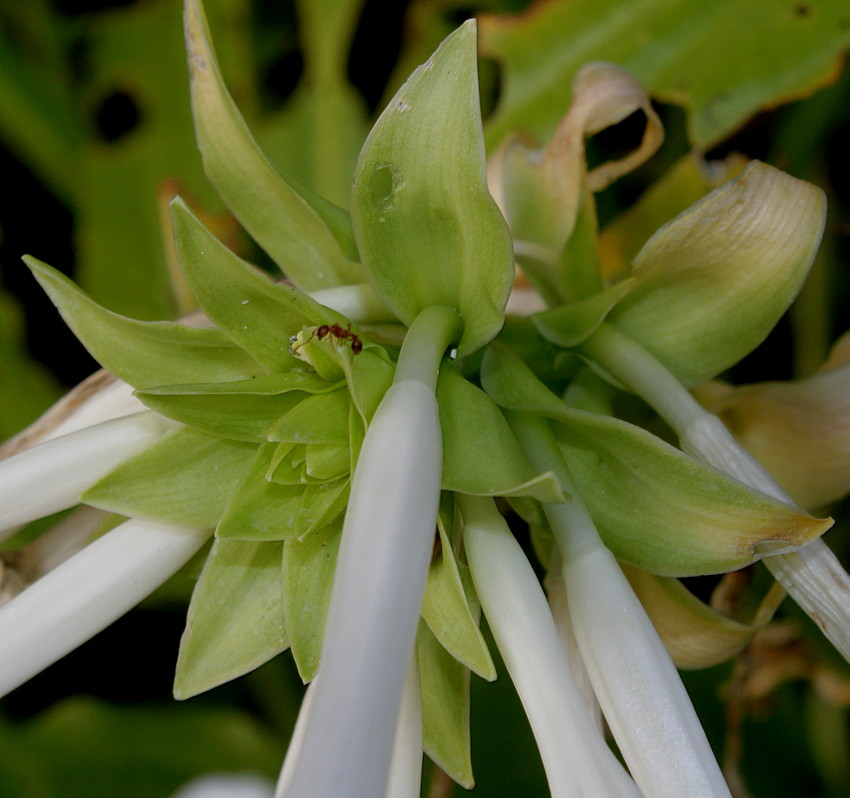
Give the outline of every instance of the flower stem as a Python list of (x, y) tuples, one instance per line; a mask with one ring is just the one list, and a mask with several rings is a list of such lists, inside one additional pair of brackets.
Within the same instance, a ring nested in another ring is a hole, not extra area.
[(576, 638), (603, 712), (636, 783), (647, 798), (678, 798), (685, 796), (728, 798), (730, 794), (683, 684), (658, 635), (615, 560), (601, 540), (591, 518), (574, 487), (568, 469), (547, 420), (513, 412), (509, 420), (535, 470), (552, 470), (573, 500), (564, 505), (543, 504), (563, 560), (562, 572)]
[(353, 478), (351, 497), (345, 518), (316, 687), (304, 723), (301, 744), (294, 763), (286, 763), (288, 775), (278, 798), (372, 798), (385, 794), (406, 672), (411, 660), (436, 527), (442, 464), (441, 436), (435, 390), (439, 365), (446, 348), (460, 336), (460, 317), (451, 309), (431, 306), (413, 321), (402, 347), (394, 382), (384, 397), (366, 433)]
[(533, 569), (490, 498), (457, 495), (464, 522), (464, 542), (475, 587), (492, 632), (521, 699), (535, 735), (553, 798), (616, 796), (639, 796), (637, 788), (614, 757), (591, 717), (575, 683), (544, 595)]
[[(754, 489), (792, 505), (792, 500), (757, 461), (738, 444), (719, 418), (702, 408), (672, 373), (640, 345), (609, 323), (604, 323), (581, 346), (581, 350), (646, 401), (672, 428), (679, 438), (682, 449)], [(819, 538), (795, 552), (771, 556), (765, 551), (763, 562), (804, 611), (816, 622), (826, 636), (846, 659), (850, 662), (850, 577), (827, 545)]]

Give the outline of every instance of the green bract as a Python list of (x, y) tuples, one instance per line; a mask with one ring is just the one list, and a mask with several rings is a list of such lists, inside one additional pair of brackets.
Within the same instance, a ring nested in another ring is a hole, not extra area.
[(199, 1), (186, 2), (186, 36), (191, 78), (193, 112), (198, 140), (206, 173), (232, 212), (292, 281), (306, 291), (362, 281), (362, 270), (356, 262), (356, 254), (346, 212), (289, 180), (284, 179), (260, 149), (226, 90), (209, 39), (206, 21)]
[(568, 407), (540, 383), (520, 360), (501, 348), (491, 347), (485, 357), (482, 376), (485, 389), (501, 406), (542, 415), (558, 422), (558, 440), (571, 475), (608, 548), (621, 560), (657, 574), (683, 576), (721, 572), (739, 568), (758, 559), (760, 543), (791, 550), (822, 534), (832, 522), (818, 520), (791, 506), (769, 498), (704, 465), (638, 427), (613, 418)]
[(365, 144), (358, 163), (352, 195), (352, 221), (367, 277), (377, 295), (408, 326), (426, 307), (440, 304), (457, 310), (462, 317), (463, 333), (458, 348), (461, 355), (474, 351), (496, 335), (502, 325), (504, 309), (513, 279), (512, 247), (506, 225), (487, 190), (475, 63), (475, 26), (471, 21), (447, 38), (431, 59), (411, 76), (380, 117)]

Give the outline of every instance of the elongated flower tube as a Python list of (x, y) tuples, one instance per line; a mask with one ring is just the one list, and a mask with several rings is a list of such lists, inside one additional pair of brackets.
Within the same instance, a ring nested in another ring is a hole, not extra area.
[(184, 528), (134, 520), (126, 522), (97, 540), (29, 587), (0, 609), (0, 693), (6, 694), (101, 631), (145, 598), (189, 560), (210, 535), (210, 531)]
[(83, 429), (40, 444), (5, 460), (0, 465), (0, 530), (10, 531), (17, 526), (68, 508), (78, 503), (80, 494), (115, 468), (118, 464), (152, 444), (177, 425), (149, 411)]
[(435, 390), (439, 359), (458, 333), (458, 314), (437, 305), (422, 312), (412, 324), (405, 339), (393, 383), (381, 403), (367, 431), (354, 474), (350, 500), (346, 514), (315, 692), (307, 709), (303, 736), (287, 785), (279, 795), (286, 798), (371, 798), (385, 794), (405, 676), (411, 657), (436, 527), (442, 459), (441, 437)]
[(614, 558), (602, 542), (590, 516), (571, 483), (568, 469), (545, 419), (511, 413), (511, 421), (534, 467), (554, 470), (574, 499), (567, 505), (543, 504), (563, 560), (562, 570), (570, 613), (579, 647), (603, 712), (637, 785), (646, 798), (680, 798), (684, 796), (715, 796), (727, 798), (730, 794), (684, 686), (657, 633)]
[[(582, 346), (584, 351), (651, 405), (676, 433), (684, 450), (755, 489), (789, 504), (794, 502), (774, 481), (761, 465), (737, 443), (718, 417), (706, 411), (662, 364), (638, 344), (606, 322)], [(764, 558), (765, 564), (799, 605), (807, 612), (846, 659), (850, 659), (850, 577), (830, 549), (821, 539), (816, 539), (798, 551)]]
[(536, 738), (553, 798), (639, 796), (638, 790), (611, 752), (591, 717), (575, 683), (545, 598), (532, 568), (491, 499), (459, 495), (460, 508), (464, 519), (464, 542), (475, 586), (489, 624), (524, 706)]

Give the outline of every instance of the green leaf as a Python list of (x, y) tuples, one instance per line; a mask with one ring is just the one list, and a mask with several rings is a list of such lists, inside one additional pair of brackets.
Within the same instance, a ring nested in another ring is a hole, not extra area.
[(20, 309), (10, 295), (0, 290), (0, 361), (3, 365), (0, 375), (0, 405), (3, 409), (0, 419), (0, 440), (5, 440), (21, 430), (36, 419), (46, 408), (61, 396), (60, 387), (51, 377), (46, 369), (27, 355)]
[(148, 798), (171, 795), (191, 778), (212, 771), (232, 773), (256, 770), (272, 780), (279, 770), (281, 740), (245, 711), (201, 702), (151, 704), (127, 704), (109, 703), (89, 697), (75, 697), (61, 701), (22, 722), (0, 724), (0, 739), (6, 755), (0, 770), (0, 781), (6, 788), (10, 767), (21, 764), (36, 771), (24, 785), (38, 784), (39, 790), (14, 791), (4, 789), (4, 795), (33, 798), (112, 798), (118, 794), (126, 798)]
[(512, 131), (522, 128), (543, 141), (549, 137), (570, 103), (570, 86), (579, 69), (588, 62), (602, 60), (619, 64), (635, 74), (659, 100), (685, 106), (691, 143), (704, 150), (734, 131), (755, 112), (810, 93), (835, 79), (838, 59), (850, 43), (844, 0), (811, 0), (805, 3), (778, 3), (773, 0), (752, 0), (744, 6), (734, 0), (716, 0), (708, 4), (699, 0), (574, 0), (539, 4), (520, 15), (486, 15), (481, 22), (481, 54), (500, 61), (504, 76), (504, 90), (499, 108), (488, 126), (488, 144), (494, 145)]
[(286, 649), (289, 645), (284, 622), (281, 567), (282, 544), (274, 542), (235, 541), (216, 539), (192, 596), (185, 631), (181, 640), (174, 686), (174, 696), (179, 699), (186, 699), (250, 672)]
[(283, 485), (267, 481), (265, 477), (276, 449), (276, 444), (268, 443), (260, 446), (245, 478), (230, 499), (215, 534), (220, 538), (255, 541), (269, 541), (280, 540), (295, 536), (295, 522), (301, 503), (304, 485)]
[(439, 525), (440, 554), (432, 559), (422, 607), (422, 618), (442, 646), (456, 659), (488, 681), (493, 681), (496, 677), (495, 667), (479, 627), (480, 610), (475, 599), (474, 588), (467, 594), (451, 544), (443, 524)]
[(470, 671), (450, 655), (437, 640), (424, 622), (420, 621), (416, 644), (421, 686), (423, 731), (423, 748), (430, 758), (459, 784), (470, 790), (474, 785), (470, 752)]
[(191, 0), (186, 5), (186, 38), (189, 55), (193, 111), (198, 139), (207, 175), (231, 210), (247, 230), (296, 285), (306, 291), (364, 281), (361, 268), (341, 253), (338, 237), (349, 254), (353, 250), (345, 212), (282, 177), (259, 148), (225, 87), (209, 39), (206, 21), (200, 2)]
[(303, 540), (288, 540), (284, 545), (283, 592), (286, 623), (290, 638), (292, 651), (302, 680), (307, 683), (314, 679), (317, 671), (321, 652), (326, 618), (332, 590), (342, 525), (341, 520), (314, 532)]
[(62, 274), (42, 262), (27, 256), (24, 260), (58, 309), (67, 323), (94, 357), (106, 368), (133, 386), (141, 389), (190, 380), (205, 382), (238, 380), (264, 373), (262, 367), (217, 330), (184, 326), (168, 322), (140, 322), (120, 316), (99, 306)]
[(121, 515), (193, 527), (216, 527), (230, 497), (242, 480), (256, 452), (256, 446), (211, 436), (190, 428), (182, 428), (169, 433), (165, 438), (124, 463), (80, 497), (83, 502)]
[(772, 499), (680, 452), (644, 430), (620, 420), (569, 408), (545, 387), (518, 358), (501, 349), (489, 349), (482, 368), (482, 382), (495, 401), (513, 409), (539, 413), (558, 422), (556, 430), (562, 451), (579, 496), (586, 503), (603, 539), (618, 559), (656, 574), (678, 576), (718, 573), (741, 568), (768, 553), (794, 549), (819, 536), (831, 525), (831, 521), (818, 520), (792, 506)]
[(266, 430), (271, 424), (306, 398), (307, 394), (333, 390), (337, 386), (326, 382), (315, 374), (304, 372), (287, 372), (282, 374), (269, 375), (249, 380), (188, 385), (167, 385), (135, 393), (142, 402), (161, 414), (209, 433), (237, 440), (260, 442), (266, 440)]
[(653, 354), (685, 384), (691, 385), (711, 377), (734, 364), (761, 343), (797, 295), (818, 248), (825, 223), (826, 205), (822, 190), (755, 161), (735, 180), (714, 191), (656, 232), (635, 258), (633, 272), (638, 284), (610, 313), (609, 320)]
[(324, 307), (290, 286), (272, 282), (269, 277), (242, 260), (216, 239), (178, 197), (171, 205), (177, 252), (183, 272), (202, 309), (221, 331), (271, 371), (290, 368), (299, 362), (290, 351), (290, 338), (306, 326), (344, 322), (344, 318)]
[(512, 244), (505, 223), (487, 190), (477, 82), (474, 23), (467, 23), (447, 39), (428, 62), (413, 73), (382, 114), (364, 145), (356, 172), (352, 196), (352, 219), (368, 280), (384, 303), (408, 326), (423, 309), (437, 304), (455, 308), (463, 318), (464, 330), (459, 346), (460, 355), (474, 351), (496, 335), (503, 323), (503, 314), (514, 276)]
[[(193, 132), (182, 25), (182, 2), (126, 4), (105, 14), (92, 14), (83, 20), (86, 60), (85, 79), (72, 82), (75, 102), (80, 112), (84, 138), (73, 160), (77, 281), (94, 299), (129, 317), (143, 319), (172, 318), (177, 308), (171, 293), (170, 232), (164, 205), (179, 188), (202, 206), (216, 212), (221, 206), (204, 174)], [(216, 0), (209, 5), (215, 23), (232, 31), (226, 54), (230, 80), (244, 94), (254, 95), (250, 64), (251, 38), (247, 27), (241, 24), (249, 4), (244, 0)], [(115, 102), (129, 110), (126, 129), (100, 131), (93, 118)], [(63, 45), (69, 60), (63, 70), (70, 76), (73, 72), (71, 51)]]
[(442, 489), (482, 496), (529, 496), (551, 503), (563, 502), (564, 498), (556, 479), (551, 473), (537, 475), (530, 466), (519, 444), (495, 403), (482, 391), (468, 382), (448, 363), (441, 367), (437, 390), (443, 443)]

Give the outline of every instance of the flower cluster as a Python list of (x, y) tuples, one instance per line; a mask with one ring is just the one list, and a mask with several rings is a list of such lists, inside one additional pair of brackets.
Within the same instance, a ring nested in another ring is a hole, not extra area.
[[(119, 617), (195, 556), (203, 557), (177, 662), (174, 696), (185, 699), (245, 674), (289, 648), (308, 689), (275, 793), (281, 798), (418, 796), (423, 750), (461, 785), (472, 787), (469, 724), (470, 673), (492, 680), (497, 674), (479, 625), (482, 611), (529, 717), (553, 796), (729, 796), (729, 792), (674, 665), (706, 665), (733, 656), (766, 622), (779, 601), (772, 590), (750, 624), (725, 618), (689, 594), (676, 578), (734, 571), (761, 559), (846, 657), (850, 657), (850, 579), (820, 537), (832, 523), (806, 512), (846, 493), (846, 468), (834, 462), (829, 484), (783, 456), (794, 444), (775, 444), (774, 426), (795, 439), (810, 433), (804, 416), (830, 411), (845, 418), (842, 362), (807, 384), (729, 389), (706, 383), (761, 343), (798, 291), (819, 245), (825, 206), (820, 190), (756, 162), (648, 237), (625, 274), (606, 264), (597, 233), (594, 193), (647, 159), (661, 143), (662, 129), (642, 88), (622, 68), (589, 64), (575, 81), (573, 106), (545, 149), (512, 138), (485, 164), (478, 96), (474, 23), (461, 26), (407, 81), (379, 118), (361, 151), (347, 211), (285, 180), (260, 151), (222, 83), (199, 0), (186, 0), (186, 31), (198, 141), (208, 175), (233, 214), (282, 270), (283, 283), (241, 260), (214, 237), (180, 198), (171, 204), (176, 251), (183, 275), (204, 316), (196, 322), (134, 322), (97, 305), (60, 273), (29, 257), (27, 264), (79, 338), (110, 373), (83, 398), (65, 402), (0, 464), (0, 525), (40, 567), (2, 582), (0, 690), (8, 692)], [(638, 149), (620, 161), (586, 168), (585, 137), (642, 109), (647, 129)], [(548, 597), (504, 517), (509, 510), (527, 522), (546, 577)], [(624, 395), (635, 394), (658, 415), (642, 427), (617, 416)], [(27, 523), (61, 511), (71, 511), (52, 531), (31, 543)], [(612, 754), (601, 730), (600, 707), (627, 767)], [(513, 289), (518, 265), (531, 287)]]

